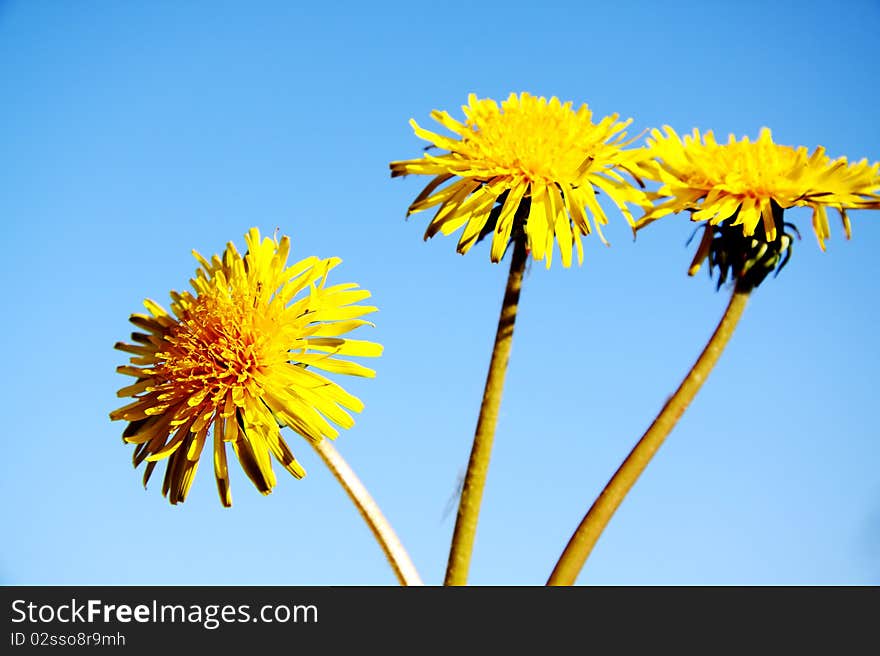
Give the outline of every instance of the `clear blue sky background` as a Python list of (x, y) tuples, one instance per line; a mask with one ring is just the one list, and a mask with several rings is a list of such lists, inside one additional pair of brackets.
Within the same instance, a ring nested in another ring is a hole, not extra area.
[[(486, 243), (462, 258), (448, 237), (422, 242), (426, 214), (404, 221), (405, 209), (426, 180), (389, 180), (388, 161), (418, 156), (423, 146), (406, 123), (413, 116), (425, 126), (434, 107), (459, 114), (469, 92), (499, 99), (519, 90), (589, 104), (599, 116), (618, 111), (638, 129), (668, 124), (754, 136), (766, 124), (782, 144), (828, 147), (828, 154), (880, 160), (875, 71), (880, 8), (876, 0), (833, 2), (699, 2), (398, 3), (186, 2), (0, 2), (0, 218), (3, 224), (3, 440), (0, 581), (13, 584), (391, 584), (395, 581), (371, 535), (310, 448), (292, 433), (288, 439), (310, 473), (302, 482), (282, 475), (272, 496), (260, 497), (231, 459), (234, 508), (220, 507), (209, 462), (201, 468), (187, 503), (173, 508), (160, 496), (161, 476), (145, 493), (120, 436), (123, 426), (107, 419), (125, 379), (114, 372), (125, 356), (111, 347), (131, 331), (127, 318), (148, 296), (167, 303), (169, 289), (184, 289), (195, 268), (190, 249), (212, 254), (253, 226), (292, 235), (294, 256), (341, 256), (336, 282), (356, 281), (374, 293), (377, 327), (362, 336), (386, 344), (376, 380), (341, 380), (367, 407), (336, 444), (384, 508), (428, 583), (441, 583), (455, 512), (445, 513), (466, 465), (507, 268), (490, 264)], [(806, 213), (790, 213), (804, 235), (787, 270), (758, 290), (716, 371), (609, 526), (579, 582), (583, 583), (708, 584), (880, 583), (880, 446), (876, 418), (879, 215), (855, 212), (850, 243), (836, 224), (827, 254), (819, 251)], [(590, 236), (582, 268), (531, 266), (525, 286), (472, 571), (474, 584), (542, 584), (581, 516), (700, 351), (728, 300), (705, 275), (687, 278), (691, 227), (684, 216), (658, 222), (633, 241), (623, 218), (612, 214), (609, 249)]]

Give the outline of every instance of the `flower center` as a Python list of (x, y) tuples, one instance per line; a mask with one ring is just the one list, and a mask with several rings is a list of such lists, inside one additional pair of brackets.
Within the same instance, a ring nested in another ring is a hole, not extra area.
[(731, 194), (744, 197), (785, 199), (799, 195), (795, 183), (797, 177), (791, 174), (806, 165), (806, 153), (797, 151), (791, 147), (757, 141), (757, 143), (739, 142), (715, 147), (716, 154), (707, 153), (706, 161), (714, 164), (703, 182), (710, 187), (719, 187)]
[(247, 387), (263, 367), (278, 357), (271, 357), (278, 351), (269, 335), (274, 335), (272, 330), (259, 330), (269, 318), (253, 308), (254, 300), (245, 294), (227, 292), (190, 298), (191, 304), (181, 319), (165, 337), (167, 345), (159, 355), (164, 361), (156, 367), (157, 376), (174, 396), (194, 396), (201, 401), (208, 392), (220, 400), (230, 389)]
[(500, 109), (493, 103), (483, 103), (472, 109), (467, 124), (474, 132), (463, 141), (462, 154), (483, 164), (491, 175), (504, 174), (528, 180), (548, 182), (571, 179), (588, 154), (594, 152), (601, 141), (596, 139), (595, 128), (589, 120), (590, 115), (584, 106), (577, 114), (571, 108), (570, 103), (562, 104), (555, 97), (548, 103), (544, 98), (527, 97), (503, 102)]

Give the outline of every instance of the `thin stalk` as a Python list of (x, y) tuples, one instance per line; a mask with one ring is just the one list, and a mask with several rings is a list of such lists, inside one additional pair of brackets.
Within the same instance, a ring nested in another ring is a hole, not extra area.
[(323, 439), (318, 443), (310, 442), (324, 462), (352, 500), (382, 549), (401, 585), (408, 586), (424, 585), (408, 554), (388, 521), (384, 516), (377, 504), (355, 473), (334, 447), (329, 439)]
[(572, 585), (582, 569), (586, 560), (612, 516), (680, 418), (712, 370), (729, 340), (741, 316), (749, 297), (749, 292), (736, 287), (729, 303), (716, 329), (701, 354), (676, 391), (669, 399), (651, 425), (607, 484), (585, 516), (567, 544), (546, 585)]
[(505, 378), (512, 342), (513, 332), (527, 255), (524, 237), (515, 240), (507, 283), (488, 372), (478, 421), (468, 466), (462, 490), (444, 584), (449, 586), (466, 585), (475, 538), (479, 513), (486, 480)]

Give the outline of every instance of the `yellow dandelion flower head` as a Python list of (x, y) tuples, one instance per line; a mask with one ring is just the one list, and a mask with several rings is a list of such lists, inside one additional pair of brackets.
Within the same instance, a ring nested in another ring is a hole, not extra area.
[(493, 262), (500, 262), (512, 237), (523, 236), (534, 258), (551, 265), (554, 241), (558, 243), (564, 267), (571, 266), (573, 245), (577, 250), (579, 264), (584, 260), (580, 236), (591, 233), (591, 221), (605, 244), (600, 225), (607, 224), (607, 217), (596, 195), (604, 192), (632, 224), (633, 220), (627, 202), (649, 207), (643, 192), (630, 184), (621, 173), (629, 173), (636, 181), (645, 158), (644, 149), (626, 149), (635, 139), (627, 140), (625, 129), (632, 120), (619, 121), (617, 113), (594, 123), (587, 104), (573, 110), (572, 103), (525, 94), (512, 94), (499, 105), (493, 100), (469, 95), (468, 104), (462, 107), (466, 121), (460, 122), (445, 111), (432, 111), (431, 117), (455, 136), (445, 136), (424, 129), (411, 119), (415, 134), (445, 152), (436, 155), (428, 150), (422, 158), (391, 162), (391, 177), (415, 174), (435, 176), (409, 207), (408, 214), (439, 207), (426, 232), (425, 240), (439, 233), (449, 235), (463, 227), (457, 250), (464, 255), (477, 241), (492, 233), (490, 257)]
[(129, 320), (143, 332), (132, 332), (132, 343), (117, 343), (115, 348), (131, 354), (130, 365), (120, 366), (117, 372), (134, 377), (137, 382), (119, 390), (118, 397), (133, 397), (134, 401), (110, 414), (110, 419), (130, 422), (122, 435), (125, 442), (137, 445), (132, 459), (136, 467), (146, 460), (145, 486), (158, 460), (167, 460), (162, 492), (172, 504), (184, 501), (193, 480), (205, 442), (212, 433), (214, 471), (222, 504), (231, 505), (226, 446), (229, 442), (245, 473), (261, 493), (269, 494), (276, 483), (270, 454), (297, 479), (306, 474), (281, 436), (280, 426), (287, 426), (313, 442), (339, 435), (333, 424), (349, 429), (354, 423), (348, 411), (361, 412), (362, 402), (317, 371), (372, 377), (375, 371), (337, 356), (379, 356), (383, 348), (379, 344), (341, 337), (360, 326), (373, 324), (361, 318), (377, 308), (357, 304), (371, 295), (353, 283), (327, 285), (327, 274), (342, 260), (309, 257), (289, 266), (290, 238), (262, 239), (256, 227), (246, 234), (247, 252), (243, 257), (230, 242), (221, 257), (215, 255), (210, 261), (193, 251), (200, 266), (191, 282), (194, 292), (172, 293), (171, 314), (151, 299), (144, 302), (148, 314), (133, 314)]
[[(654, 129), (648, 141), (649, 148), (659, 165), (647, 176), (662, 183), (656, 196), (667, 199), (659, 203), (638, 222), (637, 229), (667, 214), (690, 210), (694, 221), (706, 221), (712, 226), (728, 221), (731, 226), (741, 225), (743, 236), (752, 236), (761, 225), (760, 237), (771, 243), (784, 228), (780, 223), (782, 210), (797, 206), (813, 208), (812, 224), (821, 248), (825, 250), (825, 239), (831, 236), (826, 209), (833, 208), (840, 214), (847, 238), (852, 234), (847, 209), (880, 209), (880, 163), (869, 165), (866, 160), (850, 164), (845, 157), (832, 160), (820, 145), (810, 154), (805, 147), (795, 148), (774, 143), (769, 129), (763, 127), (757, 140), (753, 142), (746, 137), (738, 141), (731, 134), (727, 144), (718, 144), (711, 130), (701, 135), (697, 129), (682, 139), (671, 127), (665, 125), (664, 133)], [(774, 204), (780, 209), (774, 215)]]

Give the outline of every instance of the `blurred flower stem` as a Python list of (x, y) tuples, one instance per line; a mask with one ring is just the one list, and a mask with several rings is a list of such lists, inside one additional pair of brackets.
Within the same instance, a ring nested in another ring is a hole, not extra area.
[(742, 285), (736, 284), (731, 299), (716, 329), (697, 360), (676, 391), (668, 400), (654, 421), (607, 484), (589, 510), (572, 536), (557, 563), (547, 583), (554, 586), (574, 584), (588, 557), (614, 513), (685, 411), (717, 362), (739, 321), (751, 291)]
[(351, 499), (374, 535), (390, 564), (400, 584), (406, 586), (419, 586), (423, 583), (411, 559), (388, 521), (384, 516), (377, 504), (358, 477), (328, 439), (326, 438), (317, 443), (309, 441)]
[(492, 447), (504, 385), (505, 376), (510, 354), (514, 327), (527, 255), (525, 237), (521, 235), (513, 239), (513, 251), (508, 279), (502, 306), (474, 439), (460, 500), (444, 584), (449, 586), (466, 585), (483, 493), (487, 476)]

